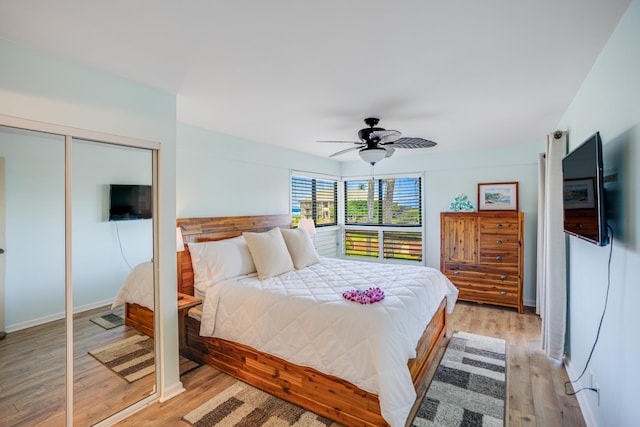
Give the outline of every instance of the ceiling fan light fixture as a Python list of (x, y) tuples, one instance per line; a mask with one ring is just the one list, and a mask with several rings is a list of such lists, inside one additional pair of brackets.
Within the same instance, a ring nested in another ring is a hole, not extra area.
[(366, 147), (358, 151), (359, 155), (364, 161), (373, 165), (378, 162), (385, 158), (387, 152), (384, 148), (376, 147)]

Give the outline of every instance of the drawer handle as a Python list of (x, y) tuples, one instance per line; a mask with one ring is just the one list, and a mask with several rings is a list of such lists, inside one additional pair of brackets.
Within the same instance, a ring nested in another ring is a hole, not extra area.
[(454, 271), (453, 275), (454, 273), (454, 275), (458, 275), (461, 273), (458, 271)]
[(502, 244), (502, 240), (496, 240), (496, 244)]
[(509, 277), (505, 275), (501, 275), (500, 278), (500, 280), (504, 281), (505, 280)]
[(502, 260), (502, 256), (496, 256), (495, 259), (498, 260)]
[(497, 227), (499, 228), (503, 226), (502, 225), (501, 223), (497, 223), (496, 226)]
[(507, 291), (501, 291), (500, 294), (503, 295), (507, 295)]

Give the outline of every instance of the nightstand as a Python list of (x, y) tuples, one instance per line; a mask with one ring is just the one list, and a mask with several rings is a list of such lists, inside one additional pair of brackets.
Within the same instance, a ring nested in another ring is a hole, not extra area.
[(202, 303), (202, 299), (198, 297), (178, 292), (178, 309), (180, 313), (184, 312), (185, 316), (188, 310), (188, 309), (198, 305)]
[(202, 303), (202, 299), (194, 296), (178, 292), (178, 309), (179, 343), (179, 347), (180, 349), (184, 348), (185, 340), (185, 331), (184, 320), (188, 313), (189, 309)]

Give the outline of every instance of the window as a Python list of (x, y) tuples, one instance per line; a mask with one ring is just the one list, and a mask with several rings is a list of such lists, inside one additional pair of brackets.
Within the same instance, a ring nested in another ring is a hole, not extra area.
[(379, 250), (379, 238), (377, 230), (345, 230), (345, 255), (352, 256), (360, 256), (377, 258)]
[(414, 176), (410, 177), (402, 177), (365, 180), (349, 180), (344, 182), (345, 228), (345, 255), (384, 259), (407, 260), (420, 262), (423, 258), (422, 235), (422, 200), (421, 177)]
[(394, 231), (383, 231), (383, 237), (384, 259), (402, 259), (418, 261), (422, 260), (422, 232)]
[(337, 225), (337, 180), (323, 179), (296, 175), (292, 175), (291, 180), (291, 210), (293, 225), (296, 226), (300, 219), (313, 219), (317, 228), (318, 227)]
[(392, 178), (373, 180), (363, 180), (345, 181), (345, 225), (411, 226), (422, 226), (421, 199), (421, 177), (411, 177), (409, 178)]

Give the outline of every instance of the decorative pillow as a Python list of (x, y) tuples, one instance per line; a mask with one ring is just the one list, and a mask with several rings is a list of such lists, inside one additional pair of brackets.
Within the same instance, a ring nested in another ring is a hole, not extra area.
[(290, 271), (294, 270), (294, 265), (281, 232), (280, 228), (275, 228), (267, 232), (258, 233), (248, 232), (243, 233), (258, 273), (258, 278), (262, 280), (274, 276)]
[(256, 272), (256, 268), (246, 242), (242, 236), (234, 238), (216, 241), (195, 243), (188, 243), (189, 250), (191, 254), (193, 270), (194, 270), (194, 280), (196, 284), (203, 282), (216, 282), (233, 277), (244, 275)]
[(314, 247), (311, 237), (305, 229), (301, 228), (297, 228), (295, 229), (282, 229), (281, 231), (294, 265), (296, 269), (301, 269), (319, 262), (320, 260), (318, 255)]

